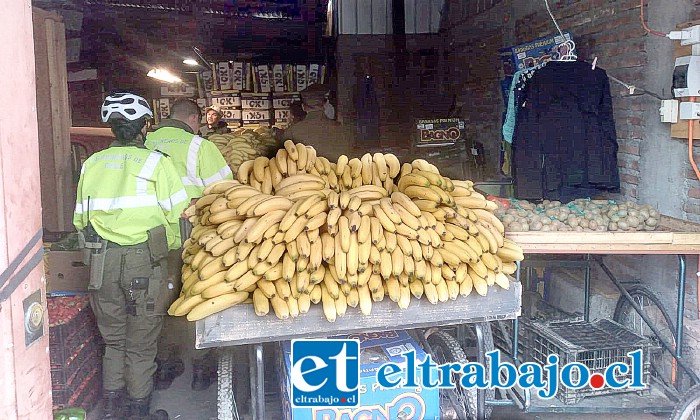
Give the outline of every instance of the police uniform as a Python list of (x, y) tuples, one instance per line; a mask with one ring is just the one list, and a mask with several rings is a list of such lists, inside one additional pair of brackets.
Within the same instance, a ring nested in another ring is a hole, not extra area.
[[(83, 230), (89, 222), (99, 236), (107, 243), (102, 282), (91, 280), (91, 303), (97, 319), (97, 323), (106, 345), (103, 361), (103, 382), (105, 391), (126, 388), (130, 397), (136, 399), (147, 398), (152, 390), (157, 340), (162, 326), (162, 317), (170, 301), (167, 292), (167, 260), (152, 261), (148, 243), (148, 231), (159, 226), (165, 227), (168, 249), (178, 249), (181, 244), (178, 224), (180, 215), (188, 203), (186, 192), (172, 162), (160, 153), (135, 145), (114, 145), (89, 157), (83, 165), (78, 186), (74, 223), (77, 230)], [(179, 291), (171, 289), (173, 295)]]
[(179, 120), (165, 119), (156, 131), (147, 134), (145, 145), (148, 149), (161, 151), (171, 157), (177, 171), (180, 175), (183, 184), (190, 199), (198, 198), (202, 196), (205, 187), (215, 182), (226, 179), (233, 179), (233, 175), (224, 158), (214, 143), (194, 134), (189, 126)]

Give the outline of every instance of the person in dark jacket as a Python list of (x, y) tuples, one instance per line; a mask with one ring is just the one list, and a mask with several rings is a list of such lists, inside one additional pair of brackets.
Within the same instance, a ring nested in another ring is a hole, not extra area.
[(217, 105), (213, 105), (205, 109), (206, 115), (206, 124), (202, 125), (199, 130), (199, 135), (207, 139), (212, 134), (225, 134), (231, 131), (228, 127), (227, 123), (221, 120), (222, 116), (221, 108)]

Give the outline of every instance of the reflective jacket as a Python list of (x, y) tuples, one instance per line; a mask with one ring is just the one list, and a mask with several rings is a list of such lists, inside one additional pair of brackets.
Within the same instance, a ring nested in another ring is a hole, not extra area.
[(148, 149), (160, 151), (172, 158), (174, 164), (190, 199), (201, 197), (205, 187), (217, 181), (225, 179), (233, 179), (233, 175), (224, 158), (216, 146), (211, 142), (193, 134), (189, 126), (177, 120), (165, 119), (157, 130), (148, 134), (145, 145)]
[(112, 146), (89, 157), (83, 164), (77, 190), (77, 196), (73, 222), (76, 229), (81, 230), (87, 226), (89, 210), (89, 220), (96, 232), (104, 239), (124, 246), (139, 244), (148, 241), (147, 231), (161, 225), (165, 226), (169, 249), (178, 249), (181, 245), (179, 228), (179, 217), (189, 203), (186, 192), (171, 160), (160, 153), (136, 146)]

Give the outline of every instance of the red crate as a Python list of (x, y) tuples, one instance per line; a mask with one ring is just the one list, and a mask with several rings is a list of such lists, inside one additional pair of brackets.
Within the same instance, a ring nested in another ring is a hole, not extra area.
[[(91, 388), (97, 388), (101, 389), (101, 384), (102, 368), (99, 357), (93, 357), (93, 359), (86, 361), (76, 372), (73, 376), (71, 382), (67, 384), (53, 384), (52, 389), (53, 410), (79, 406), (85, 402), (86, 396), (91, 395)], [(99, 393), (94, 397), (99, 397)]]

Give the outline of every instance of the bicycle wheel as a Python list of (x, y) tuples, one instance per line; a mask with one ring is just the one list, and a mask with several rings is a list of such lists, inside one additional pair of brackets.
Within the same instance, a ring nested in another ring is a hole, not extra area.
[[(459, 382), (460, 377), (456, 372), (452, 372), (453, 380), (456, 386), (452, 389), (440, 389), (441, 411), (443, 406), (442, 402), (446, 402), (455, 412), (453, 418), (461, 420), (475, 419), (477, 410), (477, 393), (475, 389), (465, 389), (461, 387)], [(468, 363), (467, 357), (456, 339), (446, 332), (432, 329), (426, 332), (426, 339), (430, 348), (428, 349), (434, 360), (437, 364), (450, 363)], [(449, 418), (446, 413), (442, 413), (441, 418)]]
[(671, 416), (670, 420), (696, 420), (700, 419), (700, 385), (697, 385), (690, 388), (676, 406)]
[[(672, 385), (672, 374), (674, 359), (670, 352), (664, 348), (658, 338), (625, 297), (621, 296), (617, 303), (613, 319), (620, 324), (643, 336), (647, 337), (653, 341), (658, 349), (650, 354), (651, 372), (652, 379), (658, 382), (668, 389), (682, 391), (683, 387), (678, 384)], [(664, 340), (675, 348), (675, 341), (674, 324), (661, 302), (650, 288), (640, 284), (630, 286), (627, 290), (632, 298), (650, 319), (654, 325), (661, 333)]]

